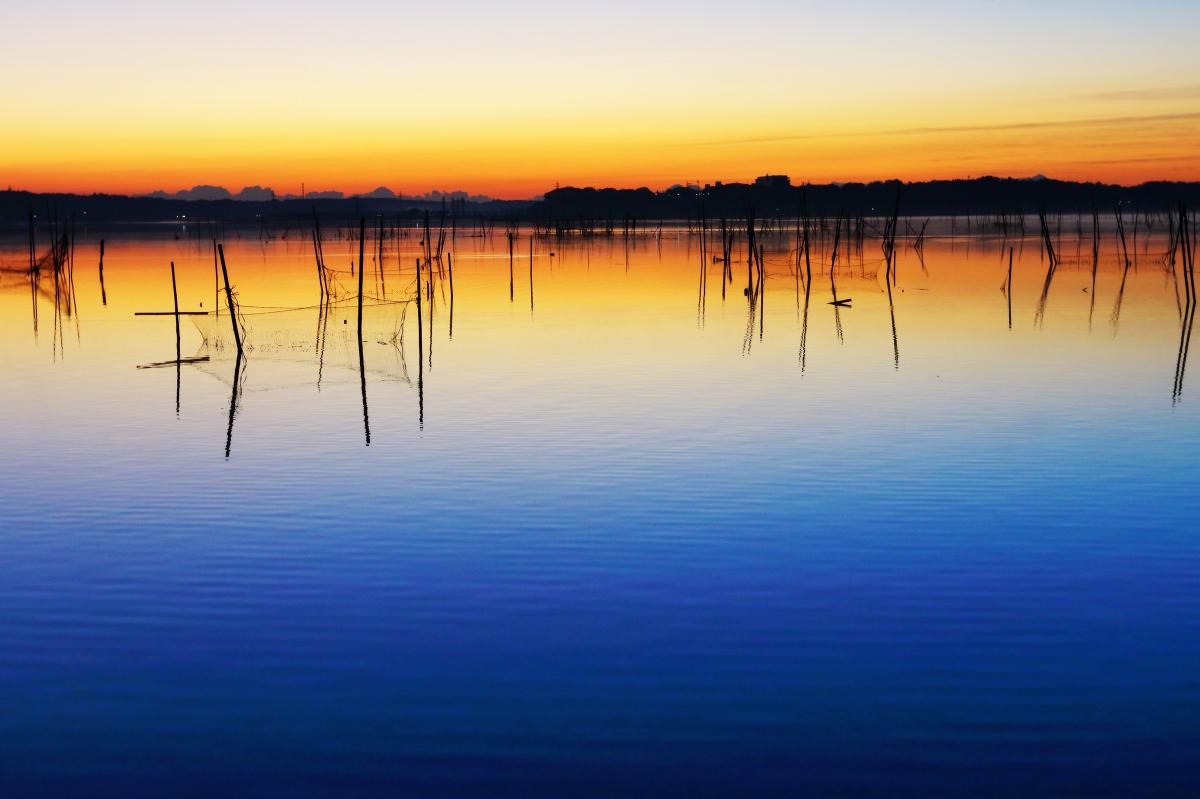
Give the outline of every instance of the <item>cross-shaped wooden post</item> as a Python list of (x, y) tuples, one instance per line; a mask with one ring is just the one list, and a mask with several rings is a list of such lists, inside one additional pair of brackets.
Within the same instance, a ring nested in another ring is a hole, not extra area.
[(181, 341), (180, 316), (205, 316), (209, 313), (205, 311), (180, 311), (178, 302), (177, 285), (173, 260), (170, 265), (174, 307), (174, 311), (151, 311), (135, 312), (134, 316), (173, 316), (175, 320), (177, 358), (172, 361), (157, 362), (138, 366), (139, 369), (148, 368), (156, 368), (180, 364), (204, 362), (209, 360), (209, 356), (201, 356), (185, 359), (181, 357)]

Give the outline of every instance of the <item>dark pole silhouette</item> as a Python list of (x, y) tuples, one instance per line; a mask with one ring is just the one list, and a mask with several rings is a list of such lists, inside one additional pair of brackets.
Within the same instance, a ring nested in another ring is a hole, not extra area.
[(240, 355), (243, 350), (241, 335), (232, 293), (222, 244), (217, 245), (228, 308), (230, 316), (233, 333), (235, 340), (237, 351)]
[(107, 306), (105, 283), (104, 282), (104, 262), (105, 240), (101, 239), (99, 246), (99, 278), (102, 294), (102, 305)]
[(365, 264), (365, 218), (361, 218), (360, 222), (359, 241), (358, 284), (357, 331), (361, 392), (362, 396), (365, 442), (366, 447), (370, 445), (370, 435), (365, 374), (365, 358), (363, 340), (363, 299)]
[(181, 388), (181, 342), (180, 317), (174, 261), (170, 261), (170, 266), (173, 296), (176, 339), (176, 412), (178, 417), (180, 412)]
[(417, 258), (416, 263), (417, 274), (416, 279), (418, 346), (418, 391), (419, 413), (419, 429), (423, 430), (423, 386), (424, 352), (422, 313), (422, 294), (421, 275), (422, 267), (421, 260)]

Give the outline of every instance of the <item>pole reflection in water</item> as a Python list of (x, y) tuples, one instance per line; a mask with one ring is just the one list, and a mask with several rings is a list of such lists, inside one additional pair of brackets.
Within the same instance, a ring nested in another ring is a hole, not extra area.
[[(283, 242), (254, 240), (255, 252), (271, 269), (242, 266), (238, 293), (227, 279), (222, 305), (236, 309), (243, 295), (255, 326), (244, 346), (265, 364), (304, 357), (313, 368), (306, 380), (320, 392), (345, 368), (356, 370), (364, 444), (374, 445), (367, 384), (368, 327), (386, 324), (393, 334), (374, 337), (395, 350), (395, 365), (373, 364), (382, 391), (396, 384), (416, 389), (419, 430), (424, 431), (424, 376), (432, 364), (438, 274), (449, 309), (448, 338), (470, 330), (485, 333), (444, 356), (455, 362), (455, 383), (469, 382), (487, 345), (505, 343), (493, 358), (506, 360), (513, 353), (555, 351), (599, 318), (589, 359), (604, 364), (612, 336), (687, 308), (691, 329), (704, 332), (697, 344), (715, 357), (740, 334), (742, 355), (760, 360), (774, 357), (782, 336), (799, 344), (792, 352), (801, 374), (810, 375), (809, 355), (842, 344), (847, 350), (821, 360), (823, 368), (864, 368), (856, 362), (876, 339), (846, 340), (842, 313), (855, 289), (881, 291), (887, 305), (865, 305), (856, 316), (864, 331), (879, 323), (892, 337), (891, 370), (900, 369), (899, 321), (906, 319), (906, 364), (927, 363), (939, 352), (934, 330), (954, 330), (956, 339), (995, 350), (997, 360), (1026, 346), (1019, 334), (1006, 343), (993, 341), (971, 320), (986, 318), (984, 286), (994, 279), (996, 259), (1003, 264), (1007, 330), (1020, 334), (1019, 312), (1032, 309), (1035, 326), (1048, 332), (1050, 317), (1056, 319), (1054, 342), (1067, 347), (1069, 330), (1087, 331), (1095, 305), (1107, 290), (1113, 298), (1113, 330), (1148, 340), (1166, 309), (1178, 323), (1171, 334), (1173, 400), (1182, 398), (1196, 306), (1191, 264), (1190, 224), (1173, 223), (1171, 233), (1140, 234), (1139, 257), (1145, 250), (1177, 256), (1173, 276), (1155, 283), (1143, 260), (1142, 275), (1110, 248), (1076, 246), (1079, 255), (1046, 263), (1020, 257), (1020, 236), (978, 237), (952, 251), (935, 221), (924, 228), (920, 250), (897, 237), (890, 259), (912, 259), (905, 288), (898, 288), (887, 252), (877, 261), (865, 259), (854, 220), (831, 217), (823, 222), (803, 218), (785, 227), (764, 219), (751, 226), (735, 220), (748, 242), (735, 241), (727, 219), (718, 226), (704, 218), (692, 231), (652, 230), (656, 247), (635, 248), (636, 233), (554, 239), (554, 280), (541, 285), (552, 300), (539, 315), (539, 331), (513, 327), (496, 316), (511, 231), (482, 235), (477, 253), (459, 261), (449, 254), (415, 259), (415, 284), (368, 303), (365, 288), (365, 223), (336, 237), (341, 252), (330, 251), (330, 262), (351, 263), (358, 286), (355, 348), (334, 355), (329, 339), (335, 313), (337, 270), (321, 271), (321, 241), (313, 245), (322, 289), (313, 330), (311, 315), (312, 262), (290, 254)], [(52, 357), (62, 359), (65, 342), (59, 333), (70, 321), (109, 309), (114, 315), (154, 306), (152, 287), (162, 281), (130, 277), (130, 263), (171, 263), (173, 314), (205, 313), (178, 310), (182, 294), (213, 291), (203, 277), (215, 261), (219, 281), (230, 242), (213, 245), (206, 235), (193, 250), (160, 242), (114, 241), (106, 233), (104, 277), (124, 302), (103, 295), (98, 282), (72, 289), (68, 238), (58, 238), (49, 254), (1, 283), (0, 300), (31, 287), (37, 304), (54, 304), (56, 325)], [(733, 275), (731, 252), (748, 258), (745, 316), (707, 313), (707, 269), (718, 264), (723, 290)], [(822, 302), (819, 271), (812, 271), (812, 256), (829, 267), (828, 288), (835, 324), (833, 330), (810, 329), (812, 302)], [(416, 302), (418, 374), (409, 381), (403, 347), (407, 305)], [(208, 357), (183, 358), (178, 315), (174, 359), (147, 366), (171, 366), (175, 369), (175, 416), (182, 414), (182, 366)], [(536, 258), (537, 235), (528, 235), (527, 267), (532, 310), (539, 268), (550, 274), (551, 260)], [(238, 385), (231, 386), (228, 442), (230, 448), (247, 352), (233, 364)], [(295, 300), (280, 292), (292, 270), (305, 276)], [(785, 263), (793, 271), (787, 287), (767, 270), (767, 264)], [(294, 319), (306, 318), (303, 344), (289, 342)], [(1122, 308), (1137, 314), (1138, 329), (1121, 331)], [(238, 344), (240, 313), (220, 320)], [(775, 304), (765, 295), (784, 289), (793, 292), (793, 303)], [(647, 264), (621, 276), (627, 251)], [(1017, 288), (1022, 280), (1041, 289), (1023, 301)], [(473, 314), (460, 320), (457, 302), (464, 293)], [(385, 245), (375, 242), (376, 264), (391, 258)], [(965, 261), (968, 249), (987, 252), (983, 261)], [(424, 248), (440, 240), (432, 225)], [(670, 299), (686, 285), (687, 302)], [(233, 245), (247, 263), (247, 244)], [(774, 338), (765, 335), (769, 315)], [(1055, 308), (1047, 300), (1053, 283)], [(387, 278), (376, 270), (380, 289)]]
[(239, 398), (242, 376), (242, 368), (243, 354), (239, 348), (236, 354), (231, 386), (226, 440), (225, 445), (225, 458), (229, 459), (231, 454), (235, 416), (238, 411)]

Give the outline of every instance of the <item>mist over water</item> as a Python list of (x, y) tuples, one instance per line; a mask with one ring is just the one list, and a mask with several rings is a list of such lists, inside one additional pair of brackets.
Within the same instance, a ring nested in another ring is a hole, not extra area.
[[(515, 238), (512, 272), (505, 233), (447, 235), (452, 262), (424, 268), (419, 324), (415, 296), (420, 230), (384, 241), (382, 273), (367, 241), (361, 367), (356, 308), (358, 243), (331, 229), (323, 246), (336, 300), (324, 304), (308, 234), (228, 233), (222, 241), (247, 343), (238, 359), (211, 242), (204, 234), (106, 235), (102, 297), (97, 234), (80, 235), (74, 254), (74, 297), (66, 313), (48, 276), (31, 285), (23, 240), (0, 241), (0, 346), (6, 378), (0, 391), (0, 787), (6, 795), (208, 796), (224, 791), (312, 796), (1193, 796), (1200, 792), (1200, 545), (1196, 532), (1200, 404), (1187, 362), (1191, 315), (1180, 267), (1166, 262), (1167, 231), (1142, 232), (1126, 261), (1107, 227), (1093, 273), (1090, 232), (1077, 241), (1073, 216), (1055, 233), (1060, 263), (1052, 270), (1035, 231), (1007, 238), (935, 222), (922, 249), (900, 246), (891, 285), (876, 238), (843, 250), (831, 279), (831, 234), (812, 244), (810, 278), (793, 230), (763, 233), (763, 280), (748, 263), (743, 235), (725, 270), (720, 242), (675, 228), (607, 238)], [(182, 317), (178, 357), (174, 317), (133, 315), (173, 310), (169, 263), (175, 262), (180, 310), (221, 313)]]

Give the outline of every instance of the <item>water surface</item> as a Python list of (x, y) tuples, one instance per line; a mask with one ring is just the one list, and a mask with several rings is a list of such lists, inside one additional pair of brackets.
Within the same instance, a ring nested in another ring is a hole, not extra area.
[[(382, 281), (367, 243), (362, 371), (356, 336), (357, 244), (329, 231), (324, 250), (342, 300), (322, 310), (311, 244), (300, 230), (262, 242), (254, 231), (226, 233), (223, 245), (247, 330), (247, 357), (236, 359), (207, 236), (183, 229), (153, 235), (107, 234), (103, 299), (98, 274), (98, 232), (79, 236), (70, 311), (56, 313), (52, 279), (29, 284), (23, 239), (0, 247), (3, 371), (0, 479), (0, 785), (6, 795), (571, 796), (1195, 796), (1200, 790), (1200, 545), (1195, 534), (1200, 414), (1183, 356), (1188, 312), (1180, 273), (1164, 263), (1165, 235), (1142, 236), (1128, 270), (1108, 235), (1093, 277), (1090, 242), (1062, 232), (1063, 260), (1051, 275), (1037, 239), (941, 233), (900, 253), (890, 294), (875, 239), (837, 267), (836, 290), (852, 307), (832, 307), (828, 240), (812, 248), (813, 278), (797, 273), (794, 237), (764, 236), (766, 293), (747, 289), (746, 255), (739, 250), (727, 280), (697, 237), (678, 230), (585, 240), (517, 239), (511, 286), (507, 239), (457, 233), (445, 246), (453, 255), (453, 312), (448, 274), (439, 275), (416, 320), (417, 234), (386, 243)], [(222, 313), (182, 319), (181, 354), (197, 364), (137, 369), (176, 358), (174, 319), (133, 314), (172, 309), (169, 262), (176, 263), (181, 308)]]

